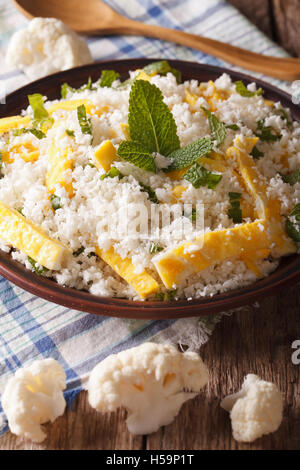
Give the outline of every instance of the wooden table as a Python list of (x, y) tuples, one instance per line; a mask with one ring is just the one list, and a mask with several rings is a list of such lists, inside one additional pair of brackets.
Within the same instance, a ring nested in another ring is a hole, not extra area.
[[(125, 412), (101, 415), (96, 412), (88, 405), (86, 393), (81, 393), (75, 403), (73, 410), (69, 410), (53, 424), (45, 425), (49, 438), (42, 445), (35, 445), (9, 433), (0, 439), (0, 449), (150, 449), (161, 450), (230, 449), (300, 449), (300, 365), (294, 365), (291, 359), (293, 342), (300, 339), (299, 309), (300, 305), (300, 284), (294, 287), (285, 289), (276, 297), (272, 297), (262, 300), (259, 306), (247, 307), (231, 316), (225, 317), (217, 326), (210, 340), (201, 349), (201, 354), (210, 371), (210, 383), (197, 398), (186, 403), (178, 416), (172, 424), (149, 436), (132, 437), (127, 430), (125, 422)], [(283, 393), (285, 407), (283, 424), (276, 433), (264, 437), (251, 444), (239, 444), (232, 439), (229, 414), (220, 408), (220, 401), (222, 397), (239, 389), (244, 377), (247, 373), (255, 373), (267, 380), (275, 382)]]
[[(133, 437), (128, 433), (125, 422), (125, 411), (104, 415), (97, 414), (88, 404), (86, 394), (81, 392), (75, 403), (73, 411), (69, 410), (53, 424), (45, 426), (49, 437), (42, 445), (34, 445), (8, 433), (0, 439), (0, 449), (166, 449), (300, 449), (300, 388), (299, 381), (300, 365), (292, 365), (292, 342), (300, 338), (300, 286), (283, 290), (277, 297), (271, 297), (261, 301), (259, 307), (249, 306), (231, 316), (225, 317), (216, 328), (210, 341), (202, 347), (201, 354), (209, 368), (211, 375), (210, 383), (200, 396), (184, 405), (179, 415), (172, 424), (147, 437)], [(232, 438), (229, 414), (220, 408), (220, 401), (222, 397), (239, 389), (244, 377), (248, 373), (256, 373), (263, 378), (275, 382), (283, 393), (285, 406), (283, 423), (276, 433), (264, 437), (251, 444), (238, 444)], [(236, 6), (273, 39), (277, 40), (294, 55), (300, 56), (300, 15), (299, 0), (228, 0)]]

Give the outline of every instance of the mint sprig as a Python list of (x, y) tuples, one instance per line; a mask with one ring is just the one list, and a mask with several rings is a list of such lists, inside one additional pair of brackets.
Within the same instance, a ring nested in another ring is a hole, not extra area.
[(164, 103), (162, 94), (158, 87), (143, 80), (136, 80), (131, 89), (129, 101), (129, 114), (128, 118), (129, 130), (131, 140), (136, 142), (142, 147), (145, 152), (151, 153), (156, 152), (162, 155), (167, 156), (181, 146), (177, 134), (176, 124), (173, 116), (166, 104)]
[(92, 135), (92, 128), (91, 119), (87, 117), (85, 105), (79, 105), (81, 106), (77, 107), (77, 115), (80, 127), (83, 134), (87, 134)]
[(244, 83), (240, 80), (235, 83), (237, 93), (244, 97), (250, 97), (259, 96), (263, 94), (263, 92), (262, 88), (259, 88), (257, 91), (253, 92), (247, 89), (247, 88)]
[(147, 171), (156, 172), (156, 168), (155, 161), (151, 153), (145, 150), (144, 147), (137, 142), (129, 141), (122, 141), (120, 144), (117, 152), (120, 158), (142, 169)]
[(101, 72), (101, 76), (97, 83), (98, 86), (103, 87), (111, 87), (114, 81), (116, 81), (120, 76), (121, 75), (113, 70), (104, 70)]
[(197, 139), (197, 140), (180, 149), (176, 150), (169, 155), (169, 158), (173, 160), (172, 163), (165, 171), (169, 172), (172, 171), (188, 167), (195, 163), (197, 160), (205, 155), (209, 155), (212, 150), (213, 145), (211, 139), (207, 137)]
[(220, 181), (222, 179), (222, 175), (211, 172), (204, 167), (196, 163), (184, 174), (184, 179), (188, 181), (197, 189), (201, 186), (206, 186), (210, 189), (214, 189)]
[(204, 107), (200, 108), (206, 113), (208, 120), (213, 140), (217, 141), (217, 146), (218, 146), (225, 140), (226, 136), (226, 128), (225, 124), (218, 119), (215, 114), (212, 114), (209, 110)]

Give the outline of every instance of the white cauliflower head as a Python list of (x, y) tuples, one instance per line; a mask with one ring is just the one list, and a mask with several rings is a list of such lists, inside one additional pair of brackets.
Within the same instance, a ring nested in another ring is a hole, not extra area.
[(109, 412), (114, 411), (119, 407), (125, 407), (128, 411), (127, 425), (130, 432), (134, 434), (149, 434), (170, 423), (178, 413), (183, 403), (188, 400), (195, 397), (200, 390), (208, 381), (208, 371), (199, 355), (193, 352), (180, 353), (174, 346), (164, 344), (144, 343), (144, 344), (108, 357), (97, 365), (92, 371), (88, 382), (89, 402), (91, 406), (102, 412)]
[(34, 80), (55, 72), (65, 70), (92, 62), (92, 57), (86, 42), (61, 21), (54, 18), (35, 18), (29, 22), (28, 27), (13, 34), (7, 49), (6, 60), (9, 65), (20, 69), (32, 80)]
[(46, 436), (40, 425), (48, 421), (53, 421), (64, 412), (66, 404), (62, 391), (66, 386), (65, 382), (66, 378), (64, 371), (58, 362), (51, 358), (41, 360), (37, 360), (28, 366), (17, 370), (14, 376), (9, 379), (2, 396), (2, 407), (7, 417), (10, 430), (15, 434), (30, 439), (35, 442), (42, 442)]
[(237, 393), (225, 397), (221, 403), (221, 407), (230, 412), (230, 416), (232, 424), (233, 436), (237, 441), (246, 442), (252, 442), (256, 439), (266, 434), (276, 431), (279, 427), (282, 421), (283, 405), (282, 395), (275, 384), (262, 380), (256, 375), (252, 374), (248, 374), (245, 379), (241, 390)]

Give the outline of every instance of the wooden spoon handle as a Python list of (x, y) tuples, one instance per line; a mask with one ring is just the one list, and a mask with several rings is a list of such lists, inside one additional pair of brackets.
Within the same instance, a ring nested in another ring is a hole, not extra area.
[(109, 34), (117, 33), (135, 35), (140, 35), (162, 39), (173, 42), (196, 49), (224, 60), (234, 65), (270, 76), (284, 80), (292, 81), (300, 78), (300, 59), (294, 58), (280, 58), (262, 55), (215, 40), (176, 30), (153, 25), (144, 24), (136, 21), (123, 18), (122, 24), (118, 25), (115, 31), (110, 29)]

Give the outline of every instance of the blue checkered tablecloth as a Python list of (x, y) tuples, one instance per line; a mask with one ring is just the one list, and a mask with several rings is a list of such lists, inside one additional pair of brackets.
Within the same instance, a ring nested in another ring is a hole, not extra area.
[[(180, 320), (151, 321), (127, 320), (97, 316), (69, 309), (43, 300), (15, 286), (3, 278), (0, 278), (0, 394), (3, 389), (6, 381), (16, 369), (35, 359), (50, 357), (57, 359), (65, 369), (67, 376), (67, 389), (65, 396), (69, 403), (82, 388), (90, 371), (97, 363), (108, 355), (136, 345), (147, 340), (181, 342), (193, 348), (197, 348), (206, 341), (219, 317), (196, 318)], [(283, 50), (272, 42), (236, 10), (225, 1), (217, 0), (106, 0), (107, 4), (123, 15), (146, 23), (179, 29), (213, 38), (257, 52), (278, 56), (288, 56)], [(167, 59), (180, 59), (216, 65), (224, 65), (236, 69), (220, 60), (201, 52), (156, 39), (130, 36), (93, 37), (86, 38), (95, 60), (105, 60), (142, 57), (163, 57)], [(26, 27), (27, 21), (15, 8), (12, 3), (6, 0), (0, 0), (0, 82), (9, 92), (29, 82), (20, 71), (7, 69), (4, 60), (5, 50), (10, 37), (16, 30)], [(285, 89), (286, 83), (265, 77), (260, 74), (251, 74), (262, 78)], [(7, 430), (7, 425), (0, 405), (2, 420), (0, 424), (0, 434)]]

